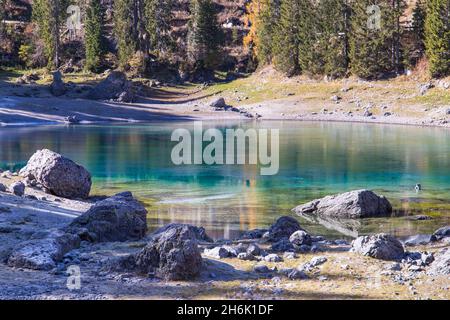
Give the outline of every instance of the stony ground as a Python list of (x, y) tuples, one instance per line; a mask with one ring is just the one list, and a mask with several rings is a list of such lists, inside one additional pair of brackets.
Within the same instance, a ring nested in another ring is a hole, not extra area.
[[(140, 277), (130, 273), (120, 273), (106, 272), (104, 267), (112, 259), (138, 251), (146, 244), (145, 240), (137, 242), (109, 243), (91, 245), (83, 242), (80, 248), (67, 254), (57, 268), (49, 272), (10, 268), (3, 263), (11, 249), (20, 242), (29, 238), (34, 232), (63, 226), (90, 207), (91, 202), (86, 202), (63, 199), (46, 194), (41, 191), (27, 188), (25, 197), (19, 197), (6, 193), (0, 192), (0, 287), (0, 299), (267, 299), (450, 299), (450, 279), (446, 276), (432, 276), (427, 274), (427, 268), (412, 271), (407, 264), (397, 264), (374, 259), (349, 252), (350, 244), (343, 242), (322, 242), (317, 244), (317, 252), (300, 254), (293, 258), (278, 262), (245, 261), (234, 258), (214, 259), (204, 254), (204, 268), (199, 278), (193, 281), (177, 282), (168, 282), (150, 278)], [(283, 273), (283, 268), (296, 268), (318, 257), (325, 257), (327, 261), (307, 271), (307, 279), (290, 280)], [(81, 286), (79, 290), (70, 290), (67, 285), (70, 278), (66, 272), (70, 266), (79, 266), (81, 274)], [(449, 246), (448, 242), (437, 242), (431, 245), (411, 248), (408, 250), (434, 252)], [(271, 270), (266, 273), (258, 273), (254, 271), (254, 266), (265, 264)], [(17, 178), (11, 176), (0, 178), (0, 183), (8, 185)], [(209, 248), (211, 244), (202, 243), (201, 248)], [(268, 244), (262, 244), (262, 249), (268, 249)], [(242, 240), (245, 245), (251, 240)]]
[[(83, 98), (91, 86), (101, 80), (103, 76), (69, 74), (64, 76), (64, 81), (70, 84), (68, 93), (60, 98), (53, 97), (48, 90), (49, 76), (44, 76), (34, 84), (21, 85), (13, 83), (21, 73), (15, 72), (0, 72), (0, 123), (6, 124), (39, 122), (64, 122), (65, 117), (75, 115), (86, 122), (127, 122), (161, 120), (213, 120), (248, 119), (243, 113), (248, 113), (259, 119), (273, 120), (338, 121), (401, 124), (449, 127), (450, 90), (448, 86), (450, 79), (433, 81), (433, 86), (426, 90), (421, 89), (429, 80), (412, 76), (408, 77), (404, 76), (389, 80), (369, 82), (352, 79), (345, 79), (333, 81), (314, 80), (303, 77), (286, 78), (268, 67), (252, 75), (229, 82), (219, 82), (207, 86), (195, 84), (171, 85), (145, 79), (134, 79), (135, 85), (140, 88), (140, 98), (134, 103), (128, 104), (87, 100)], [(215, 111), (209, 106), (210, 102), (223, 96), (228, 104), (235, 107), (234, 111)]]

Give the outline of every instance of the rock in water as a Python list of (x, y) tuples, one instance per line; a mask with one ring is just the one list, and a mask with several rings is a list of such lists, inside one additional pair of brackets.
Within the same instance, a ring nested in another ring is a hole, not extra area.
[(284, 238), (289, 238), (295, 231), (302, 230), (298, 221), (292, 217), (286, 216), (281, 217), (270, 227), (268, 232), (263, 237), (272, 242), (276, 242)]
[(23, 242), (16, 247), (8, 259), (7, 264), (12, 267), (21, 268), (25, 268), (37, 270), (50, 270), (56, 267), (56, 263), (60, 261), (66, 253), (80, 246), (80, 239), (77, 235), (67, 234), (62, 231), (57, 230), (46, 233), (44, 237)]
[(55, 71), (57, 72), (53, 72), (53, 81), (50, 86), (50, 90), (53, 95), (55, 96), (59, 96), (64, 95), (67, 89), (62, 79), (62, 76), (60, 71)]
[(157, 237), (162, 235), (162, 234), (170, 229), (175, 228), (186, 227), (190, 229), (192, 233), (196, 235), (196, 239), (200, 241), (209, 242), (213, 242), (213, 241), (206, 233), (205, 229), (202, 227), (198, 227), (190, 225), (185, 224), (181, 224), (173, 223), (162, 227), (155, 231), (151, 234), (151, 237)]
[(352, 251), (359, 253), (363, 255), (372, 257), (377, 259), (386, 260), (397, 260), (402, 258), (405, 254), (403, 246), (399, 240), (392, 236), (387, 234), (379, 234), (359, 237), (353, 241), (352, 246)]
[(102, 81), (97, 85), (88, 93), (87, 97), (90, 99), (100, 100), (104, 100), (117, 99), (122, 96), (122, 98), (127, 95), (127, 102), (131, 102), (129, 98), (131, 95), (131, 83), (127, 79), (125, 74), (118, 71), (114, 71), (109, 74), (106, 79)]
[(147, 229), (147, 223), (146, 219), (147, 211), (143, 205), (132, 197), (131, 192), (124, 192), (103, 200), (96, 203), (84, 214), (74, 220), (66, 229), (69, 232), (78, 234), (83, 239), (93, 242), (123, 241), (132, 240), (139, 240), (145, 236)]
[(20, 196), (20, 197), (24, 195), (25, 189), (25, 185), (24, 183), (19, 181), (20, 182), (16, 182), (10, 185), (9, 190), (9, 191), (15, 195)]
[(429, 274), (434, 275), (450, 275), (450, 249), (448, 248), (441, 250), (436, 256), (435, 254), (435, 259), (433, 263), (432, 263), (428, 272)]
[(135, 256), (135, 267), (138, 272), (145, 275), (149, 274), (167, 280), (186, 280), (194, 278), (200, 273), (203, 263), (203, 261), (198, 247), (197, 236), (189, 226), (181, 225), (169, 229), (156, 238), (151, 240), (142, 251)]
[(344, 218), (359, 218), (379, 216), (385, 216), (392, 213), (392, 207), (389, 201), (383, 196), (377, 196), (374, 192), (367, 190), (358, 190), (317, 199), (305, 204), (298, 206), (292, 210), (298, 214), (312, 214)]
[(34, 180), (41, 184), (47, 191), (57, 196), (68, 198), (88, 198), (91, 187), (91, 175), (86, 169), (67, 158), (59, 154), (47, 149), (43, 149), (36, 152), (29, 160), (26, 166), (20, 172), (21, 176)]

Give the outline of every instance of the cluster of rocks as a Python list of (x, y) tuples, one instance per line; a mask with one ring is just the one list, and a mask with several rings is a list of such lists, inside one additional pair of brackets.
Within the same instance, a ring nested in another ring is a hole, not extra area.
[(33, 84), (40, 79), (39, 75), (36, 73), (28, 73), (30, 74), (25, 74), (17, 78), (16, 81), (17, 84)]
[(214, 100), (209, 104), (212, 109), (213, 107), (214, 111), (228, 111), (235, 112), (239, 113), (248, 118), (260, 118), (261, 116), (257, 114), (255, 115), (245, 110), (234, 107), (231, 106), (226, 103), (224, 98), (221, 97)]

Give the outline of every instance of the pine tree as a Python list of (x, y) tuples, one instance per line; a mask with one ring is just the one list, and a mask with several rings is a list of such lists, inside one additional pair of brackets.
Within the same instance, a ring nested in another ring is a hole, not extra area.
[(430, 72), (433, 77), (444, 77), (450, 74), (450, 21), (449, 23), (450, 15), (450, 1), (446, 0), (428, 0), (427, 5), (425, 28), (425, 36), (426, 52), (430, 65)]
[(98, 71), (102, 61), (104, 38), (103, 40), (104, 11), (101, 4), (101, 0), (90, 0), (90, 1), (86, 10), (85, 27), (85, 51), (86, 59), (85, 68), (90, 71)]
[[(316, 25), (314, 29), (316, 30), (317, 34), (315, 41), (312, 47), (312, 51), (316, 52), (316, 56), (308, 62), (310, 66), (308, 69), (319, 74), (324, 74), (333, 78), (344, 76), (346, 72), (348, 63), (348, 48), (347, 37), (349, 32), (348, 28), (349, 20), (349, 11), (346, 2), (341, 0), (321, 0), (316, 9), (316, 17), (312, 22)], [(302, 67), (307, 68), (307, 66)]]
[(400, 43), (401, 31), (399, 21), (401, 15), (403, 11), (403, 2), (400, 0), (389, 1), (385, 0), (379, 0), (374, 3), (373, 0), (359, 0), (352, 3), (351, 35), (349, 40), (350, 44), (350, 53), (351, 69), (354, 74), (363, 78), (369, 78), (378, 77), (387, 72), (399, 71), (400, 63)]
[(280, 11), (280, 20), (276, 28), (275, 38), (273, 51), (275, 56), (274, 60), (276, 68), (290, 76), (300, 73), (300, 50), (302, 18), (304, 17), (302, 10), (304, 7), (304, 2), (309, 0), (282, 0)]
[(257, 53), (258, 59), (262, 64), (271, 63), (275, 53), (275, 39), (277, 35), (277, 26), (279, 22), (281, 13), (281, 0), (259, 0), (257, 4), (259, 8), (259, 12), (256, 23), (257, 23), (256, 37)]
[(211, 70), (215, 68), (219, 62), (220, 56), (219, 51), (223, 41), (223, 35), (219, 25), (218, 25), (214, 3), (210, 0), (193, 0), (191, 3), (191, 15), (188, 27), (188, 59), (191, 65), (197, 70)]
[(65, 18), (68, 0), (35, 0), (33, 3), (33, 21), (38, 25), (38, 33), (44, 44), (44, 52), (47, 59), (49, 68), (58, 68), (60, 61), (60, 33), (63, 23), (65, 23), (64, 16)]
[(135, 0), (115, 0), (114, 5), (114, 34), (116, 38), (118, 50), (118, 58), (120, 67), (125, 67), (137, 49), (137, 40), (135, 28), (135, 22), (134, 18), (135, 14)]
[(145, 12), (145, 25), (146, 31), (149, 36), (149, 47), (151, 51), (155, 52), (158, 56), (162, 57), (173, 50), (174, 41), (171, 36), (171, 21), (173, 17), (173, 10), (174, 0), (144, 0)]

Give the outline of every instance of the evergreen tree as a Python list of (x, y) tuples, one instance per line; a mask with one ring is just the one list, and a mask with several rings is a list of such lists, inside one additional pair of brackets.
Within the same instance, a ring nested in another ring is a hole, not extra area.
[(449, 21), (450, 17), (450, 1), (446, 0), (428, 0), (427, 3), (426, 19), (425, 24), (425, 36), (426, 52), (430, 65), (430, 72), (433, 77), (444, 77), (450, 74), (450, 25)]
[(44, 52), (47, 59), (49, 68), (58, 68), (60, 61), (60, 33), (62, 25), (65, 23), (65, 19), (68, 0), (35, 0), (33, 3), (33, 21), (37, 24), (39, 37), (44, 41)]
[(425, 25), (426, 9), (425, 5), (423, 1), (419, 0), (414, 8), (412, 15), (412, 29), (415, 41), (415, 42), (419, 48), (424, 49), (425, 47), (424, 41), (425, 35)]
[(304, 16), (302, 10), (304, 7), (304, 2), (309, 0), (283, 0), (281, 4), (280, 13), (280, 20), (276, 28), (275, 38), (273, 51), (275, 56), (274, 60), (276, 68), (290, 76), (300, 73), (300, 46), (302, 31), (301, 33), (302, 19)]
[(118, 50), (118, 57), (120, 67), (125, 67), (137, 49), (137, 43), (134, 18), (135, 14), (135, 0), (115, 0), (114, 5), (114, 34), (116, 38)]
[(256, 21), (257, 25), (256, 36), (257, 53), (258, 59), (262, 64), (271, 63), (274, 56), (275, 46), (275, 40), (277, 28), (279, 22), (281, 11), (281, 0), (260, 0), (255, 2), (257, 2), (259, 14)]
[(223, 40), (223, 35), (219, 25), (218, 25), (214, 3), (210, 0), (193, 0), (191, 3), (191, 15), (188, 27), (188, 59), (190, 63), (195, 69), (200, 70), (204, 69), (211, 70), (216, 67), (220, 59), (219, 51)]
[(90, 0), (90, 1), (86, 10), (85, 27), (85, 49), (86, 61), (85, 68), (90, 71), (98, 71), (102, 61), (103, 49), (103, 41), (104, 11), (101, 4), (101, 0)]
[(145, 27), (149, 37), (149, 44), (150, 50), (154, 52), (159, 56), (163, 56), (168, 52), (172, 51), (174, 42), (170, 34), (171, 28), (171, 22), (173, 15), (172, 11), (174, 2), (173, 0), (145, 0), (144, 4), (145, 8)]
[(354, 74), (363, 78), (370, 78), (377, 77), (387, 72), (397, 71), (400, 66), (400, 41), (401, 31), (399, 21), (400, 17), (403, 12), (402, 0), (395, 0), (391, 1), (383, 0), (379, 0), (375, 2), (372, 0), (359, 0), (352, 3), (351, 36), (349, 37), (350, 47), (350, 53), (351, 69)]
[(316, 58), (309, 61), (310, 68), (313, 72), (330, 76), (333, 78), (338, 77), (342, 77), (346, 73), (348, 62), (348, 47), (347, 38), (348, 34), (349, 14), (348, 8), (346, 2), (341, 0), (321, 0), (318, 4), (316, 11), (316, 18), (313, 22), (316, 26), (317, 37), (312, 50), (316, 52)]

